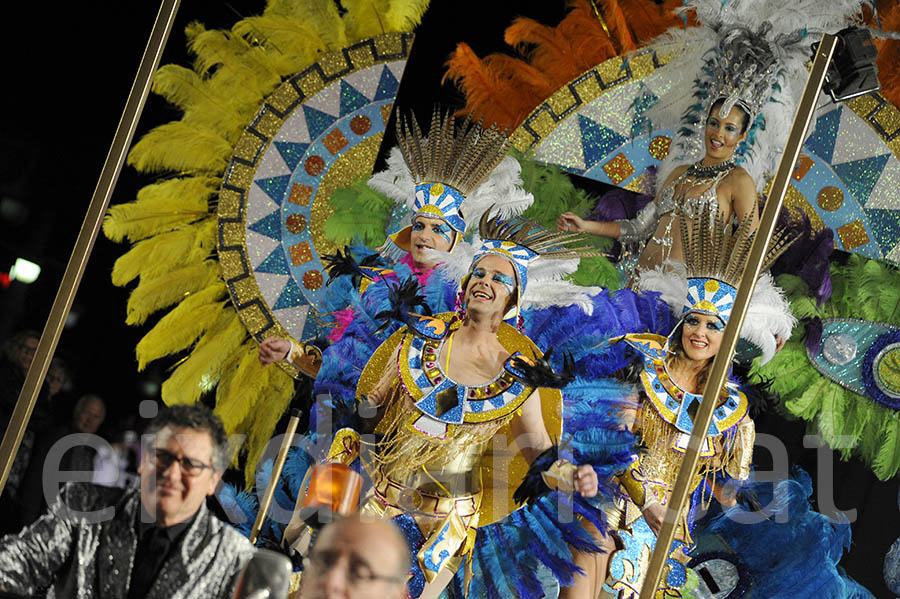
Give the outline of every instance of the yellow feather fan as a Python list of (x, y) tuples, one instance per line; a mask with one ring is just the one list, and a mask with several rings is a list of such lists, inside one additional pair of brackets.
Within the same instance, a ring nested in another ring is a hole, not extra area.
[(167, 404), (192, 403), (215, 388), (217, 412), (229, 433), (247, 436), (247, 482), (251, 483), (256, 465), (293, 393), (293, 379), (279, 368), (262, 368), (257, 359), (257, 347), (230, 304), (215, 255), (217, 193), (238, 139), (265, 100), (281, 82), (299, 72), (326, 53), (380, 33), (411, 31), (428, 6), (428, 0), (344, 0), (342, 13), (333, 0), (270, 0), (263, 14), (238, 21), (230, 30), (208, 30), (196, 22), (186, 28), (189, 48), (196, 58), (190, 68), (168, 64), (157, 71), (152, 90), (183, 112), (180, 119), (154, 128), (133, 146), (127, 162), (138, 171), (168, 177), (141, 189), (133, 203), (111, 207), (104, 223), (104, 232), (111, 240), (136, 243), (114, 266), (113, 283), (121, 286), (139, 280), (128, 300), (126, 323), (140, 325), (157, 311), (170, 309), (138, 343), (137, 354), (140, 370), (155, 359), (190, 350), (162, 386), (162, 398)]

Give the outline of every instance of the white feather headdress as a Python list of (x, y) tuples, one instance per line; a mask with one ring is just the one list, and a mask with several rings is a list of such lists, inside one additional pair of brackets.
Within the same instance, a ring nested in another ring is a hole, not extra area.
[[(834, 32), (848, 25), (859, 15), (863, 0), (797, 0), (790, 2), (779, 0), (688, 0), (682, 11), (694, 11), (700, 26), (670, 30), (653, 44), (659, 49), (671, 48), (676, 56), (666, 66), (682, 74), (681, 81), (693, 81), (693, 85), (674, 90), (643, 115), (651, 121), (671, 121), (673, 115), (681, 119), (667, 157), (661, 166), (658, 181), (662, 182), (677, 165), (694, 162), (702, 158), (704, 150), (702, 134), (710, 107), (720, 96), (727, 98), (737, 92), (754, 96), (746, 99), (751, 109), (760, 111), (752, 117), (747, 139), (735, 153), (735, 159), (752, 177), (760, 191), (777, 167), (808, 74), (807, 63), (810, 57), (810, 45), (825, 32)], [(756, 85), (762, 80), (771, 82), (766, 86)]]

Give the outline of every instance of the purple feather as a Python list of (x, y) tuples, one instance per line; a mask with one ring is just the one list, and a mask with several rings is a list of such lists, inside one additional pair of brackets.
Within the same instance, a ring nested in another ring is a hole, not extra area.
[(805, 344), (808, 355), (817, 356), (821, 350), (823, 330), (823, 323), (819, 317), (815, 317), (806, 324), (806, 333)]

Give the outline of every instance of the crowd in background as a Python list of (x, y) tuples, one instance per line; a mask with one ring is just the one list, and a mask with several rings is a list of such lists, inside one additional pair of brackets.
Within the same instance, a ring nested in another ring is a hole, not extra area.
[[(132, 414), (108, 419), (107, 399), (78, 384), (78, 379), (61, 357), (53, 357), (0, 499), (0, 509), (6, 516), (0, 520), (0, 534), (15, 532), (38, 518), (58, 491), (60, 481), (78, 479), (109, 486), (138, 486), (137, 468), (139, 461), (139, 420)], [(9, 423), (41, 336), (35, 331), (23, 330), (3, 342), (0, 358), (0, 422)]]

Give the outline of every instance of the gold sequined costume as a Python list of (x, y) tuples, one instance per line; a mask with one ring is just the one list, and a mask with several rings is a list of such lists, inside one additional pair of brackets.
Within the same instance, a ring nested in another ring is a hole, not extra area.
[[(510, 513), (510, 491), (518, 485), (528, 466), (508, 443), (508, 424), (536, 389), (521, 383), (511, 362), (516, 354), (541, 357), (541, 351), (525, 336), (506, 323), (499, 325), (498, 340), (512, 356), (493, 380), (481, 386), (461, 385), (448, 378), (438, 359), (445, 342), (462, 323), (452, 312), (434, 318), (420, 317), (395, 333), (381, 346), (365, 368), (357, 390), (358, 398), (367, 394), (384, 375), (391, 378), (385, 413), (377, 430), (384, 436), (363, 459), (374, 485), (361, 510), (387, 519), (410, 515), (422, 536), (416, 559), (426, 581), (432, 582), (444, 568), (456, 572), (464, 556), (471, 551), (478, 525), (489, 524)], [(544, 417), (555, 435), (559, 435), (560, 392), (540, 389)], [(347, 451), (343, 433), (332, 446), (332, 457), (346, 462), (356, 456)]]

